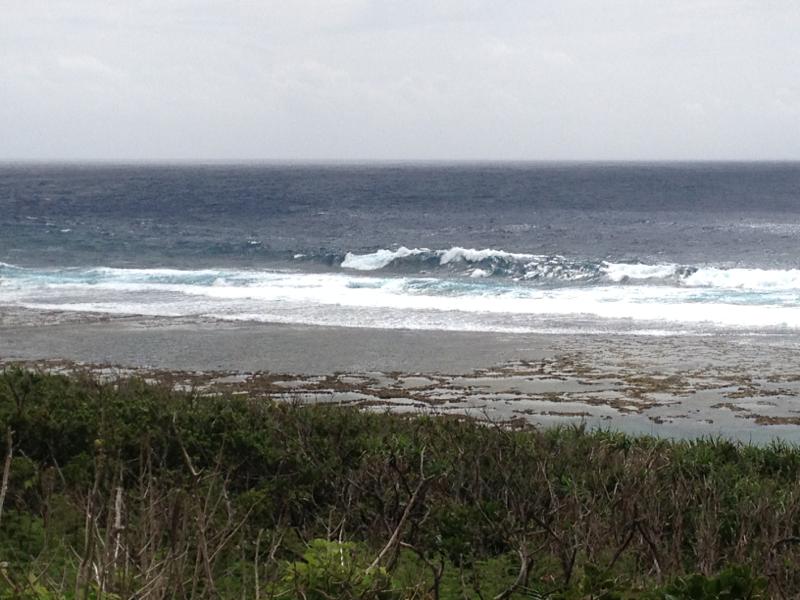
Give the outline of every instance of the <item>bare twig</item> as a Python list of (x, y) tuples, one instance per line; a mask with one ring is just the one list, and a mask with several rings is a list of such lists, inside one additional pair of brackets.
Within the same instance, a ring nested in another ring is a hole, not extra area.
[(259, 570), (259, 556), (261, 537), (263, 533), (263, 527), (258, 532), (256, 541), (254, 563), (254, 594), (255, 600), (260, 600), (260, 593)]
[(520, 569), (516, 579), (512, 584), (512, 585), (502, 592), (494, 596), (493, 600), (505, 600), (510, 597), (519, 587), (526, 584), (529, 572), (533, 564), (533, 559), (529, 557), (526, 549), (522, 546), (517, 552), (520, 559)]
[(372, 570), (376, 568), (390, 551), (395, 547), (398, 542), (403, 529), (412, 511), (430, 483), (436, 476), (424, 477), (424, 458), (425, 448), (423, 447), (421, 452), (420, 461), (420, 480), (409, 500), (396, 527), (389, 540), (370, 565), (368, 570)]
[(0, 484), (0, 520), (2, 519), (2, 515), (5, 498), (7, 491), (13, 453), (13, 431), (9, 425), (6, 430), (6, 454), (4, 464), (2, 479), (2, 484)]

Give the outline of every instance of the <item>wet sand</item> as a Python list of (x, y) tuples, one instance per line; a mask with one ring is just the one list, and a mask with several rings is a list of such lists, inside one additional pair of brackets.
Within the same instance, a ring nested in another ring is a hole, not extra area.
[(338, 372), (383, 371), (462, 373), (516, 359), (533, 360), (551, 355), (556, 351), (557, 337), (452, 332), (364, 329), (253, 323), (200, 322), (187, 320), (128, 317), (107, 319), (88, 316), (81, 320), (64, 323), (0, 325), (0, 358), (25, 360), (59, 358), (81, 362), (180, 370), (268, 371), (286, 373), (321, 374)]
[(673, 437), (720, 435), (746, 441), (763, 442), (778, 438), (800, 443), (800, 341), (793, 336), (641, 336), (506, 334), (334, 328), (142, 318), (19, 314), (0, 317), (0, 362), (20, 361), (58, 371), (88, 368), (100, 377), (111, 378), (134, 373), (177, 388), (205, 393), (246, 393), (296, 401), (353, 404), (369, 409), (471, 416), (509, 423), (556, 424), (571, 423)]

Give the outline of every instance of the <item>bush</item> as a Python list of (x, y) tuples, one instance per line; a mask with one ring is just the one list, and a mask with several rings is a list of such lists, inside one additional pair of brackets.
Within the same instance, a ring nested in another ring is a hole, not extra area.
[(359, 552), (356, 544), (348, 542), (334, 542), (321, 539), (316, 539), (311, 541), (303, 556), (303, 560), (289, 563), (285, 566), (283, 580), (285, 587), (279, 595), (284, 594), (309, 600), (327, 600), (334, 598), (345, 600), (392, 600), (401, 597), (399, 593), (391, 590), (391, 577), (383, 567), (369, 568), (363, 552)]
[[(130, 380), (104, 386), (90, 380), (8, 369), (0, 375), (0, 431), (13, 430), (13, 458), (0, 530), (1, 594), (49, 594), (51, 598), (81, 596), (134, 597), (146, 591), (156, 598), (252, 597), (258, 580), (262, 597), (351, 598), (524, 597), (623, 599), (800, 597), (800, 449), (786, 444), (755, 448), (720, 440), (676, 442), (575, 428), (516, 430), (466, 420), (381, 414), (327, 405), (299, 406), (240, 396), (202, 397)], [(394, 540), (378, 565), (369, 567), (390, 540)]]

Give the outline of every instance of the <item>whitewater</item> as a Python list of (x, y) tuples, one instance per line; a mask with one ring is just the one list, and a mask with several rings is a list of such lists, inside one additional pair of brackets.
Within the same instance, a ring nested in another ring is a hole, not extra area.
[(774, 332), (794, 332), (800, 329), (800, 269), (769, 269), (662, 263), (591, 261), (562, 256), (457, 247), (438, 249), (399, 246), (360, 253), (349, 251), (326, 266), (303, 252), (293, 254), (295, 264), (280, 268), (201, 268), (24, 267), (0, 263), (0, 307), (46, 311), (264, 322), (376, 328), (462, 331), (615, 333), (645, 335)]

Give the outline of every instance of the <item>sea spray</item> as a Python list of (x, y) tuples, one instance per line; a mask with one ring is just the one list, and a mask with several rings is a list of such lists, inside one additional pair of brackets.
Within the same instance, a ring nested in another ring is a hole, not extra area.
[[(391, 328), (494, 331), (561, 331), (581, 329), (608, 332), (682, 330), (704, 333), (711, 331), (794, 331), (800, 328), (800, 270), (725, 268), (719, 266), (630, 263), (585, 260), (490, 250), (402, 248), (359, 255), (348, 253), (349, 259), (325, 271), (212, 268), (197, 269), (92, 267), (32, 269), (6, 264), (0, 265), (0, 306), (46, 310), (174, 317)], [(406, 261), (403, 271), (393, 270), (393, 261)]]

